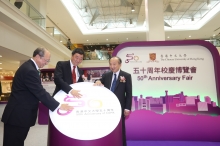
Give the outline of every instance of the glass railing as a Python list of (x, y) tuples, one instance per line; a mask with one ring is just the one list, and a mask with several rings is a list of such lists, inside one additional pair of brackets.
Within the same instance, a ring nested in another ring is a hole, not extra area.
[(95, 50), (93, 51), (89, 51), (85, 52), (84, 59), (85, 60), (109, 60), (111, 58), (112, 54), (113, 51), (107, 51), (99, 50)]
[(214, 46), (219, 47), (220, 47), (220, 34), (218, 34), (218, 35), (210, 37), (210, 41), (209, 39), (210, 43), (212, 43)]
[(45, 19), (42, 14), (37, 11), (27, 0), (23, 0), (23, 2), (16, 2), (16, 0), (9, 0), (11, 4), (12, 4), (18, 8), (22, 12), (30, 18), (35, 22), (41, 27), (44, 29), (45, 29)]
[(60, 30), (52, 20), (48, 17), (46, 17), (46, 25), (47, 23), (46, 31), (57, 40), (62, 43), (62, 44), (66, 46), (68, 39), (68, 37), (61, 31), (63, 30)]
[(46, 18), (39, 12), (38, 11), (35, 7), (28, 2), (28, 0), (23, 0), (23, 2), (16, 2), (16, 0), (8, 0), (10, 3), (16, 7), (22, 12), (30, 18), (38, 25), (43, 28), (47, 32), (57, 40), (62, 43), (62, 44), (66, 46), (68, 38), (52, 21), (50, 18), (46, 17)]

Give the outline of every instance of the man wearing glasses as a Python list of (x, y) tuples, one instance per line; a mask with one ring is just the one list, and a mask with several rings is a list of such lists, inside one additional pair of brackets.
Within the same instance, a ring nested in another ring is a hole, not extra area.
[(41, 83), (40, 75), (38, 70), (48, 64), (50, 60), (50, 53), (47, 49), (38, 47), (34, 52), (32, 58), (21, 65), (16, 72), (13, 81), (11, 94), (2, 116), (2, 121), (4, 124), (4, 131), (3, 146), (24, 146), (24, 141), (26, 137), (31, 126), (34, 126), (36, 122), (38, 108), (39, 100), (47, 107), (52, 111), (55, 111), (58, 107), (61, 109), (66, 111), (73, 110), (73, 107), (66, 104), (61, 104), (54, 99), (43, 87)]

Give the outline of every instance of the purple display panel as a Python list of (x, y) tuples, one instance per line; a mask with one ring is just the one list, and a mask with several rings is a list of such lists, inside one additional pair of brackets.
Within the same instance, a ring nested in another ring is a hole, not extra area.
[[(211, 99), (208, 95), (204, 98), (206, 102), (201, 102), (199, 96), (193, 95), (195, 98), (193, 101), (194, 105), (187, 105), (186, 98), (191, 97), (184, 94), (184, 91), (180, 90), (172, 95), (170, 95), (168, 90), (164, 90), (164, 94), (159, 96), (159, 98), (151, 96), (147, 97), (142, 97), (141, 93), (137, 96), (138, 95), (133, 95), (133, 103), (132, 105), (133, 111), (129, 118), (126, 120), (126, 124), (127, 140), (179, 140), (214, 141), (220, 141), (220, 124), (218, 124), (220, 121), (220, 109)], [(218, 105), (220, 104), (219, 95), (219, 82), (220, 68), (218, 67), (219, 59), (219, 54), (216, 48), (210, 43), (205, 41), (197, 40), (185, 40), (183, 41), (165, 41), (143, 42), (132, 42), (124, 43), (118, 46), (113, 52), (113, 56), (117, 56), (120, 50), (131, 47), (134, 49), (133, 52), (140, 47), (146, 47), (147, 50), (149, 46), (150, 47), (155, 47), (183, 46), (187, 48), (189, 46), (202, 46), (210, 52), (213, 60), (214, 72), (216, 87), (217, 101)], [(153, 104), (151, 105), (149, 101), (153, 99), (163, 104)], [(144, 105), (146, 109), (139, 109), (140, 105)], [(204, 112), (204, 104), (208, 110)], [(166, 108), (166, 112), (162, 113), (164, 108)], [(137, 100), (138, 96), (142, 100)], [(136, 90), (134, 86), (132, 90)], [(177, 109), (176, 105), (180, 105)], [(122, 65), (122, 71), (123, 69), (123, 63)]]
[(48, 145), (46, 146), (122, 146), (122, 135), (121, 120), (119, 123), (117, 127), (108, 135), (102, 138), (93, 140), (79, 140), (71, 138), (66, 136), (61, 133), (56, 129), (51, 121), (52, 120), (49, 120), (48, 131)]
[(47, 125), (48, 123), (49, 115), (49, 111), (47, 107), (45, 106), (40, 102), (39, 104), (38, 119), (38, 124), (41, 125)]

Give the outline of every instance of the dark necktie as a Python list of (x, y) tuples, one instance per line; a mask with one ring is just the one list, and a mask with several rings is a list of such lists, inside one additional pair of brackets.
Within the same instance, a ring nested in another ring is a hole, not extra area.
[(112, 83), (111, 90), (113, 92), (114, 92), (116, 84), (116, 74), (114, 74), (114, 79)]
[(39, 75), (39, 77), (41, 73), (40, 69), (38, 69)]
[(72, 76), (73, 82), (74, 83), (76, 83), (76, 79), (75, 66), (73, 66)]

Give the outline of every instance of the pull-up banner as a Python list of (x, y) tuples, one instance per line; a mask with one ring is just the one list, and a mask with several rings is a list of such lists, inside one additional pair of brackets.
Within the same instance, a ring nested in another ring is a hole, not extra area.
[(208, 140), (213, 141), (220, 140), (218, 136), (220, 133), (220, 126), (218, 126), (220, 121), (219, 94), (219, 79), (220, 71), (218, 66), (219, 60), (219, 54), (216, 48), (209, 42), (197, 40), (190, 41), (166, 41), (144, 42), (130, 42), (119, 45), (113, 52), (113, 56), (119, 56), (122, 60), (122, 70), (132, 74), (133, 95), (132, 110), (132, 114), (126, 122), (128, 139), (136, 140), (147, 140), (151, 139), (166, 140)]

